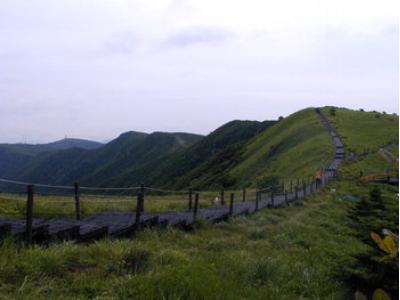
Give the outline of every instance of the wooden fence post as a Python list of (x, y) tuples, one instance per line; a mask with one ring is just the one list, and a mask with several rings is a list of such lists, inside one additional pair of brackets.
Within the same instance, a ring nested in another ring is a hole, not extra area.
[(189, 189), (188, 198), (188, 209), (191, 210), (192, 208), (192, 198), (193, 192), (192, 188)]
[(294, 192), (293, 191), (293, 183), (291, 179), (290, 181), (290, 193)]
[(34, 190), (34, 186), (30, 184), (30, 185), (27, 186), (27, 194), (26, 213), (26, 240), (28, 244), (32, 244), (32, 234), (33, 214), (33, 210)]
[(79, 189), (79, 185), (76, 181), (74, 184), (74, 188), (75, 204), (75, 210), (76, 220), (80, 220), (81, 216), (80, 207), (80, 198)]
[(234, 193), (231, 193), (230, 196), (230, 200), (229, 213), (231, 217), (233, 215), (233, 211), (234, 197)]
[(224, 197), (224, 190), (222, 190), (221, 193), (221, 205), (224, 205), (225, 204)]
[(242, 193), (242, 202), (245, 202), (246, 200), (246, 188), (243, 188)]
[(286, 191), (285, 189), (284, 194), (285, 203), (288, 204), (287, 189)]
[(256, 191), (256, 197), (255, 210), (258, 210), (259, 206), (259, 202), (261, 197), (261, 191)]
[(140, 223), (140, 219), (142, 210), (143, 202), (143, 195), (141, 190), (139, 190), (137, 194), (137, 201), (136, 208), (135, 223), (136, 227), (139, 227)]
[(195, 195), (195, 199), (193, 213), (193, 220), (195, 221), (197, 217), (198, 207), (199, 198), (199, 194), (197, 192)]
[(298, 187), (296, 184), (295, 189), (295, 200), (298, 200)]
[(303, 196), (307, 195), (306, 194), (306, 184), (307, 183), (303, 182)]
[(141, 212), (144, 212), (144, 202), (145, 190), (144, 185), (142, 182), (140, 186), (141, 196), (141, 206), (140, 208)]

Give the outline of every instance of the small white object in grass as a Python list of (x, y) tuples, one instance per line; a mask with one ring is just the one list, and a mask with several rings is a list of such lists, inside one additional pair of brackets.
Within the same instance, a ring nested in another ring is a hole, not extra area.
[(336, 188), (335, 190), (334, 188), (330, 190), (332, 192), (330, 193), (335, 193), (336, 192)]
[(215, 196), (214, 203), (218, 203), (219, 201), (219, 197), (217, 196), (216, 198)]

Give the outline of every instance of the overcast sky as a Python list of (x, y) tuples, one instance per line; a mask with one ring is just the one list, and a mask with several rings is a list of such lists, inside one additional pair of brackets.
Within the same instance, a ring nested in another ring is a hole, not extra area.
[(397, 1), (307, 0), (244, 1), (226, 0), (159, 0), (0, 0), (0, 142), (44, 142), (59, 139), (65, 136), (87, 138), (101, 141), (111, 139), (128, 130), (145, 131), (182, 131), (206, 134), (226, 122), (235, 119), (265, 120), (287, 115), (307, 106), (333, 105), (391, 112), (398, 112), (399, 51)]

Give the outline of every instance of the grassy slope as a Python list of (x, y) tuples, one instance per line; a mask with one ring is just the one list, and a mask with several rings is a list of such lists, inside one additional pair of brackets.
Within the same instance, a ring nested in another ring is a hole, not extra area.
[(248, 183), (252, 183), (262, 176), (281, 176), (286, 179), (293, 179), (314, 174), (317, 169), (327, 164), (333, 154), (333, 150), (331, 141), (314, 110), (315, 109), (309, 108), (293, 114), (254, 138), (246, 147), (243, 161), (230, 171), (231, 176), (238, 178), (244, 178)]
[(387, 172), (396, 172), (396, 165), (388, 163), (382, 156), (378, 154), (378, 149), (392, 142), (396, 142), (389, 150), (398, 157), (398, 144), (399, 122), (398, 116), (368, 112), (357, 111), (341, 108), (335, 108), (335, 115), (330, 114), (330, 107), (325, 107), (323, 111), (337, 129), (339, 133), (342, 137), (348, 153), (355, 152), (360, 158), (347, 163), (346, 167), (341, 170), (342, 176), (347, 177), (352, 176), (357, 177), (361, 170), (364, 175), (381, 174)]
[(367, 148), (371, 150), (376, 150), (392, 141), (398, 141), (399, 124), (399, 120), (398, 116), (371, 112), (356, 111), (343, 108), (335, 108), (336, 116), (331, 116), (329, 107), (325, 107), (322, 111), (337, 128), (339, 133), (342, 137), (348, 152), (352, 151), (358, 153), (364, 152)]
[[(23, 248), (11, 241), (4, 242), (0, 248), (0, 298), (32, 298), (36, 299), (59, 298), (71, 299), (82, 298), (116, 299), (121, 298), (158, 299), (162, 298), (183, 299), (351, 299), (356, 287), (346, 281), (350, 270), (355, 271), (356, 256), (368, 253), (372, 249), (358, 238), (348, 216), (349, 210), (355, 205), (348, 198), (355, 200), (367, 195), (373, 186), (381, 186), (383, 199), (392, 219), (397, 223), (398, 211), (397, 187), (364, 183), (343, 179), (332, 183), (324, 190), (288, 207), (271, 210), (263, 210), (249, 217), (241, 217), (214, 226), (203, 224), (193, 233), (187, 233), (177, 230), (147, 230), (141, 233), (133, 240), (104, 240), (88, 245), (77, 245), (70, 243), (53, 244), (48, 247)], [(379, 158), (372, 153), (366, 162), (361, 159), (345, 163), (342, 172), (356, 177), (354, 165), (365, 164), (369, 166), (380, 163)], [(376, 141), (367, 138), (364, 145), (371, 148)], [(376, 124), (382, 131), (386, 131), (386, 127)], [(399, 228), (389, 228), (395, 231)]]
[[(343, 273), (355, 263), (354, 256), (368, 251), (368, 247), (356, 238), (354, 230), (349, 227), (347, 211), (352, 204), (341, 199), (348, 194), (360, 196), (368, 192), (368, 185), (354, 185), (348, 181), (331, 185), (337, 192), (333, 194), (325, 191), (308, 197), (306, 201), (285, 208), (261, 211), (249, 217), (239, 217), (229, 222), (216, 225), (203, 225), (192, 234), (177, 230), (147, 230), (141, 233), (133, 240), (104, 240), (88, 245), (76, 245), (71, 243), (55, 244), (48, 247), (19, 248), (14, 242), (6, 241), (0, 248), (0, 295), (9, 299), (16, 298), (45, 299), (49, 298), (84, 299), (88, 298), (113, 299), (134, 297), (140, 295), (139, 299), (244, 299), (348, 299), (354, 291), (346, 285)], [(384, 201), (393, 206), (397, 205), (392, 186), (384, 191)]]
[(107, 298), (111, 296), (125, 298), (140, 294), (142, 299), (180, 298), (203, 299), (294, 299), (302, 295), (307, 298), (343, 299), (347, 289), (342, 282), (333, 279), (340, 275), (341, 266), (351, 262), (350, 256), (362, 251), (364, 246), (353, 237), (352, 233), (342, 221), (345, 217), (347, 204), (337, 201), (329, 195), (319, 195), (312, 196), (303, 204), (282, 209), (262, 211), (250, 217), (236, 218), (233, 222), (219, 224), (215, 226), (205, 225), (192, 234), (176, 230), (161, 231), (157, 230), (148, 230), (142, 233), (134, 240), (109, 241), (105, 240), (87, 246), (65, 243), (44, 248), (37, 246), (31, 249), (19, 248), (11, 242), (3, 244), (0, 254), (0, 292), (3, 296), (14, 297), (42, 298), (68, 296), (72, 298), (83, 298), (92, 297)]
[(224, 177), (226, 170), (236, 163), (236, 157), (240, 157), (241, 149), (241, 145), (270, 126), (274, 125), (275, 121), (266, 121), (262, 122), (252, 121), (240, 121), (236, 120), (225, 124), (214, 131), (196, 143), (185, 149), (176, 152), (159, 160), (153, 159), (146, 164), (136, 168), (130, 169), (116, 178), (114, 185), (120, 185), (125, 182), (131, 182), (144, 181), (147, 185), (158, 186), (163, 186), (169, 189), (179, 189), (191, 187), (195, 188), (208, 189), (233, 184), (226, 184), (227, 180)]

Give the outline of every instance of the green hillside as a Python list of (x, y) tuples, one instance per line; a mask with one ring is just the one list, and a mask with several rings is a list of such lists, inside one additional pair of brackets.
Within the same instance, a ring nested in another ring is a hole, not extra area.
[(103, 144), (97, 142), (81, 139), (76, 139), (66, 138), (61, 140), (45, 144), (25, 144), (21, 143), (13, 144), (0, 144), (0, 177), (13, 178), (19, 177), (22, 170), (35, 160), (38, 155), (48, 152), (54, 153), (58, 151), (58, 150), (75, 148), (86, 149), (93, 149), (100, 148)]
[(314, 109), (310, 108), (295, 113), (282, 120), (277, 124), (259, 135), (249, 142), (244, 148), (243, 157), (242, 161), (229, 172), (230, 176), (237, 178), (244, 184), (250, 184), (256, 182), (261, 186), (273, 176), (280, 177), (280, 180), (286, 180), (299, 178), (314, 174), (316, 169), (327, 165), (333, 154), (332, 142), (326, 130), (322, 125), (319, 118)]
[(252, 121), (240, 121), (236, 120), (225, 124), (208, 135), (203, 139), (184, 150), (173, 154), (155, 168), (147, 168), (155, 171), (145, 178), (150, 184), (178, 188), (186, 188), (190, 186), (197, 188), (205, 188), (212, 189), (223, 186), (232, 186), (236, 182), (232, 182), (227, 176), (227, 171), (235, 165), (241, 158), (243, 146), (251, 139), (275, 124), (277, 121), (266, 121), (262, 122)]
[(8, 147), (0, 147), (0, 176), (7, 178), (17, 178), (19, 171), (31, 162), (34, 156), (27, 154), (23, 153), (14, 151)]
[(392, 141), (397, 141), (398, 145), (399, 117), (396, 115), (391, 115), (375, 112), (356, 111), (344, 108), (325, 107), (322, 111), (326, 115), (333, 125), (337, 128), (338, 132), (342, 138), (348, 152), (362, 153), (366, 150), (376, 150), (383, 146), (388, 144)]
[[(82, 177), (81, 181), (86, 184), (91, 185), (111, 185), (118, 177), (123, 176), (125, 181), (121, 185), (139, 184), (145, 176), (145, 174), (136, 172), (135, 170), (145, 169), (149, 163), (153, 164), (157, 162), (167, 160), (170, 155), (180, 150), (188, 148), (191, 145), (202, 139), (202, 136), (185, 133), (173, 133), (155, 132), (145, 137), (140, 143), (133, 145), (121, 152), (119, 156), (114, 156), (99, 163), (95, 171), (86, 176)], [(132, 172), (139, 175), (138, 180), (134, 181), (127, 180), (124, 175)]]
[(115, 176), (134, 166), (139, 166), (149, 161), (171, 153), (184, 148), (190, 145), (201, 138), (202, 136), (182, 133), (161, 133), (157, 132), (150, 134), (146, 134), (138, 132), (128, 132), (121, 135), (116, 139), (102, 147), (97, 149), (89, 150), (80, 149), (76, 148), (41, 154), (20, 172), (18, 179), (56, 184), (71, 184), (78, 180), (81, 184), (106, 185)]
[(397, 115), (391, 115), (374, 112), (357, 111), (344, 108), (330, 107), (326, 107), (322, 110), (336, 128), (338, 132), (342, 137), (348, 155), (354, 154), (354, 158), (345, 165), (347, 166), (340, 171), (344, 177), (358, 177), (361, 173), (365, 176), (369, 175), (389, 173), (394, 174), (398, 173), (398, 162), (388, 162), (382, 155), (378, 149), (385, 148), (398, 158), (399, 137), (399, 119)]

